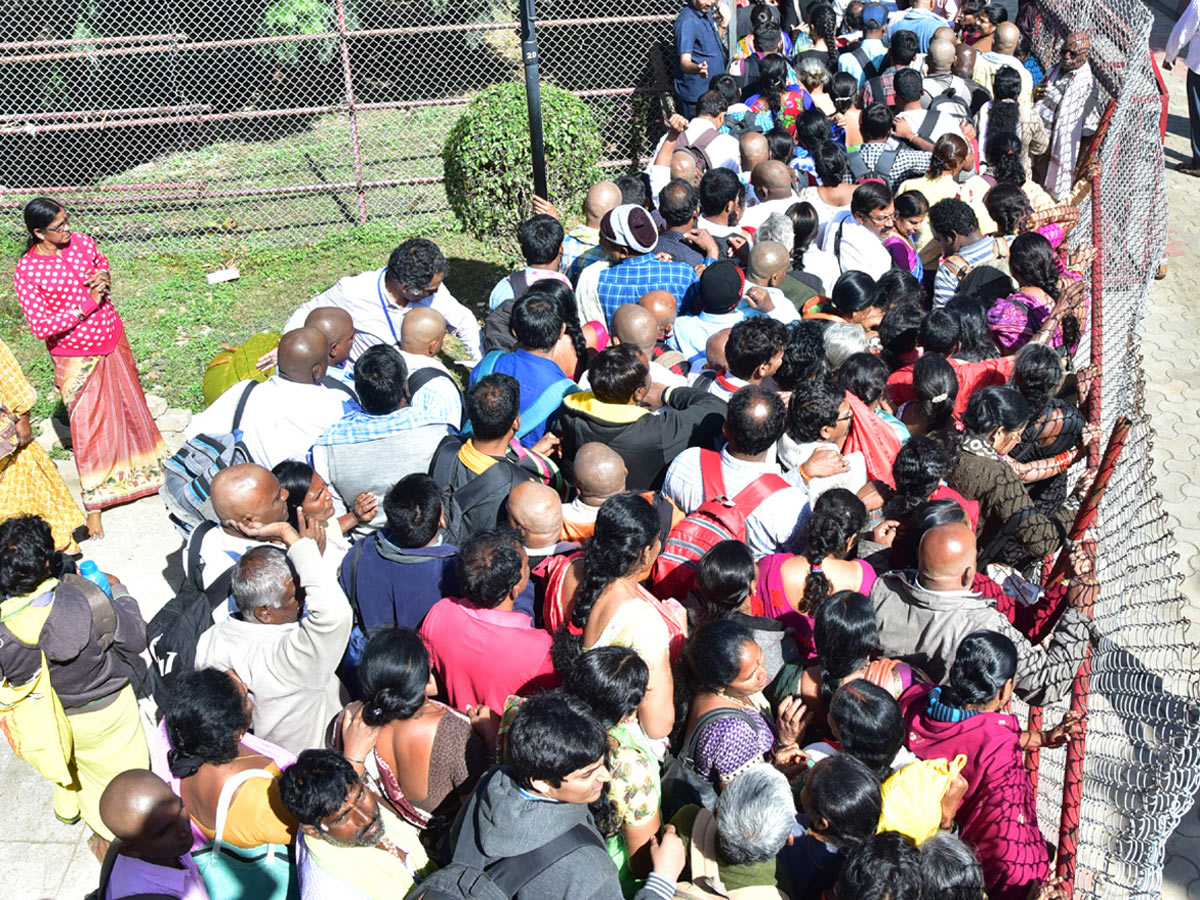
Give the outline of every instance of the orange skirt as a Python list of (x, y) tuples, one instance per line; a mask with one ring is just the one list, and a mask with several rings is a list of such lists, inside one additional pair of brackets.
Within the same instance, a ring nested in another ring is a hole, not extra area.
[(148, 409), (127, 339), (123, 335), (114, 351), (104, 356), (54, 357), (56, 385), (68, 410), (75, 463), (80, 479), (85, 510), (94, 511), (155, 493), (163, 482), (162, 461), (169, 453)]

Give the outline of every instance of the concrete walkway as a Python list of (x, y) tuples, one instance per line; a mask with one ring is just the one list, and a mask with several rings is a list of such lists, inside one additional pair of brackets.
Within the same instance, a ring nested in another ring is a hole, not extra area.
[[(1170, 270), (1166, 279), (1156, 284), (1142, 331), (1147, 380), (1146, 401), (1157, 432), (1153, 469), (1175, 532), (1192, 619), (1191, 640), (1200, 644), (1200, 516), (1200, 468), (1195, 449), (1200, 443), (1200, 217), (1200, 180), (1168, 171), (1167, 181), (1172, 214), (1168, 252)], [(99, 868), (86, 847), (84, 825), (63, 826), (51, 815), (51, 787), (22, 762), (13, 758), (6, 742), (0, 741), (0, 869), (7, 885), (0, 894), (18, 900), (79, 900), (95, 886)], [(86, 555), (127, 582), (148, 617), (169, 598), (168, 572), (179, 573), (179, 539), (168, 523), (160, 501), (154, 497), (106, 514), (106, 540), (83, 545)], [(1200, 900), (1200, 809), (1194, 808), (1168, 844), (1162, 895), (1169, 900)], [(1171, 100), (1167, 153), (1168, 167), (1190, 156), (1182, 70), (1166, 74)], [(1163, 47), (1170, 23), (1162, 19), (1155, 31), (1156, 47)], [(73, 466), (59, 465), (65, 476), (74, 481)]]

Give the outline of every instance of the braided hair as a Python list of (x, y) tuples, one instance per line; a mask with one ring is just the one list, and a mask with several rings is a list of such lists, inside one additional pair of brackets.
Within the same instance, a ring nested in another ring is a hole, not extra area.
[(797, 271), (803, 271), (805, 253), (810, 247), (818, 235), (820, 223), (818, 215), (814, 207), (806, 201), (802, 201), (792, 204), (784, 213), (792, 223), (794, 240), (792, 255), (792, 270)]
[(823, 559), (830, 557), (841, 559), (847, 556), (847, 543), (866, 526), (867, 515), (864, 503), (850, 491), (838, 488), (829, 490), (822, 494), (815, 504), (807, 526), (808, 540), (804, 555), (810, 565), (800, 611), (811, 615), (821, 607), (830, 594), (831, 584), (822, 569)]
[(1026, 175), (1021, 155), (1023, 143), (1017, 133), (1005, 130), (989, 130), (985, 153), (989, 171), (999, 184), (1011, 184), (1020, 187), (1026, 182)]
[(652, 505), (638, 494), (626, 493), (610, 497), (598, 511), (594, 535), (588, 543), (584, 558), (582, 578), (578, 588), (569, 622), (579, 633), (572, 633), (571, 627), (563, 626), (555, 636), (552, 654), (556, 672), (565, 673), (582, 650), (582, 631), (586, 626), (595, 603), (607, 587), (618, 579), (634, 573), (640, 562), (644, 564), (644, 554), (660, 536), (659, 518)]
[(836, 34), (837, 24), (837, 14), (833, 6), (827, 3), (822, 3), (813, 7), (810, 11), (810, 22), (814, 33), (825, 42), (827, 55), (826, 67), (831, 74), (838, 71), (838, 54)]
[(774, 121), (779, 115), (782, 108), (782, 95), (787, 89), (788, 74), (786, 61), (780, 54), (772, 53), (762, 57), (759, 63), (759, 84), (760, 92), (767, 101)]

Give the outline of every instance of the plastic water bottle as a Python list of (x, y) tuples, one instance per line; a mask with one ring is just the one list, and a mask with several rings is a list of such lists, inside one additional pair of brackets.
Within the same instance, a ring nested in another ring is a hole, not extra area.
[(102, 572), (94, 561), (90, 560), (83, 560), (78, 567), (78, 574), (83, 578), (93, 583), (103, 590), (110, 598), (112, 595), (110, 583), (106, 575)]

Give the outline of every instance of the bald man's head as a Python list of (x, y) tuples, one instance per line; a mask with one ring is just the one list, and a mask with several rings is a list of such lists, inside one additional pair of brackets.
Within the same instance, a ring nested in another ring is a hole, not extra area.
[(581, 500), (587, 505), (598, 507), (607, 499), (626, 490), (627, 471), (623, 458), (607, 445), (597, 442), (590, 442), (581, 446), (577, 452), (575, 462), (575, 484)]
[(790, 196), (792, 189), (791, 173), (787, 165), (777, 160), (766, 160), (755, 165), (751, 173), (751, 180), (756, 194), (760, 201), (772, 200)]
[(671, 292), (661, 289), (657, 289), (647, 293), (639, 299), (638, 304), (649, 311), (655, 318), (660, 339), (669, 334), (677, 316), (677, 301)]
[(710, 336), (706, 342), (706, 349), (705, 354), (706, 360), (704, 368), (716, 370), (724, 370), (727, 366), (725, 349), (732, 329), (727, 328), (719, 331)]
[(419, 355), (433, 357), (441, 350), (446, 333), (446, 320), (440, 313), (429, 307), (417, 307), (409, 310), (402, 321), (400, 346), (403, 351)]
[(611, 322), (611, 327), (615, 343), (632, 345), (649, 355), (658, 340), (658, 323), (652, 312), (637, 304), (624, 304), (614, 311)]
[(967, 524), (951, 523), (930, 528), (921, 538), (918, 553), (918, 570), (922, 585), (933, 591), (952, 591), (969, 589), (975, 574), (977, 549), (975, 535)]
[(974, 72), (977, 56), (977, 51), (966, 43), (956, 45), (954, 61), (952, 70), (954, 74), (967, 78), (971, 78)]
[(671, 179), (679, 179), (698, 187), (700, 178), (694, 155), (685, 151), (677, 151), (672, 154), (670, 166)]
[(957, 36), (954, 29), (948, 26), (943, 26), (936, 29), (931, 36), (931, 40), (946, 40), (952, 43), (956, 43)]
[(766, 136), (759, 132), (751, 131), (742, 136), (739, 141), (740, 150), (741, 170), (745, 172), (751, 172), (757, 164), (770, 159), (769, 145)]
[(774, 286), (790, 268), (790, 255), (784, 246), (778, 242), (766, 240), (757, 242), (750, 251), (747, 279), (759, 285)]
[(586, 195), (583, 205), (583, 212), (587, 225), (594, 228), (599, 226), (604, 215), (621, 204), (621, 191), (614, 181), (601, 181), (591, 186)]
[(317, 329), (325, 336), (328, 343), (328, 365), (334, 367), (342, 365), (349, 357), (355, 332), (353, 320), (348, 312), (338, 307), (319, 307), (311, 311), (305, 319), (304, 327)]
[(993, 38), (993, 51), (999, 54), (1014, 55), (1019, 44), (1021, 36), (1020, 30), (1014, 22), (1004, 22), (997, 25)]
[(283, 335), (278, 346), (277, 361), (278, 372), (286, 380), (302, 384), (318, 384), (323, 377), (327, 367), (329, 348), (329, 342), (321, 331), (311, 327), (303, 327), (289, 332)]
[(527, 480), (515, 486), (508, 496), (508, 523), (519, 532), (527, 550), (551, 549), (560, 539), (562, 528), (562, 508), (561, 501), (556, 491), (544, 484)]
[(178, 859), (189, 852), (193, 841), (189, 815), (180, 798), (154, 773), (144, 769), (132, 769), (116, 775), (107, 785), (100, 798), (99, 810), (102, 821), (124, 845), (122, 854), (156, 864), (178, 865)]
[(286, 504), (287, 492), (281, 488), (277, 479), (270, 471), (256, 464), (248, 463), (230, 466), (219, 471), (213, 478), (210, 485), (210, 492), (214, 513), (218, 521), (229, 533), (243, 535), (242, 526), (285, 521), (287, 517)]
[(955, 55), (955, 45), (952, 41), (944, 39), (937, 39), (931, 41), (927, 58), (927, 65), (929, 73), (937, 73), (949, 71), (954, 61)]

